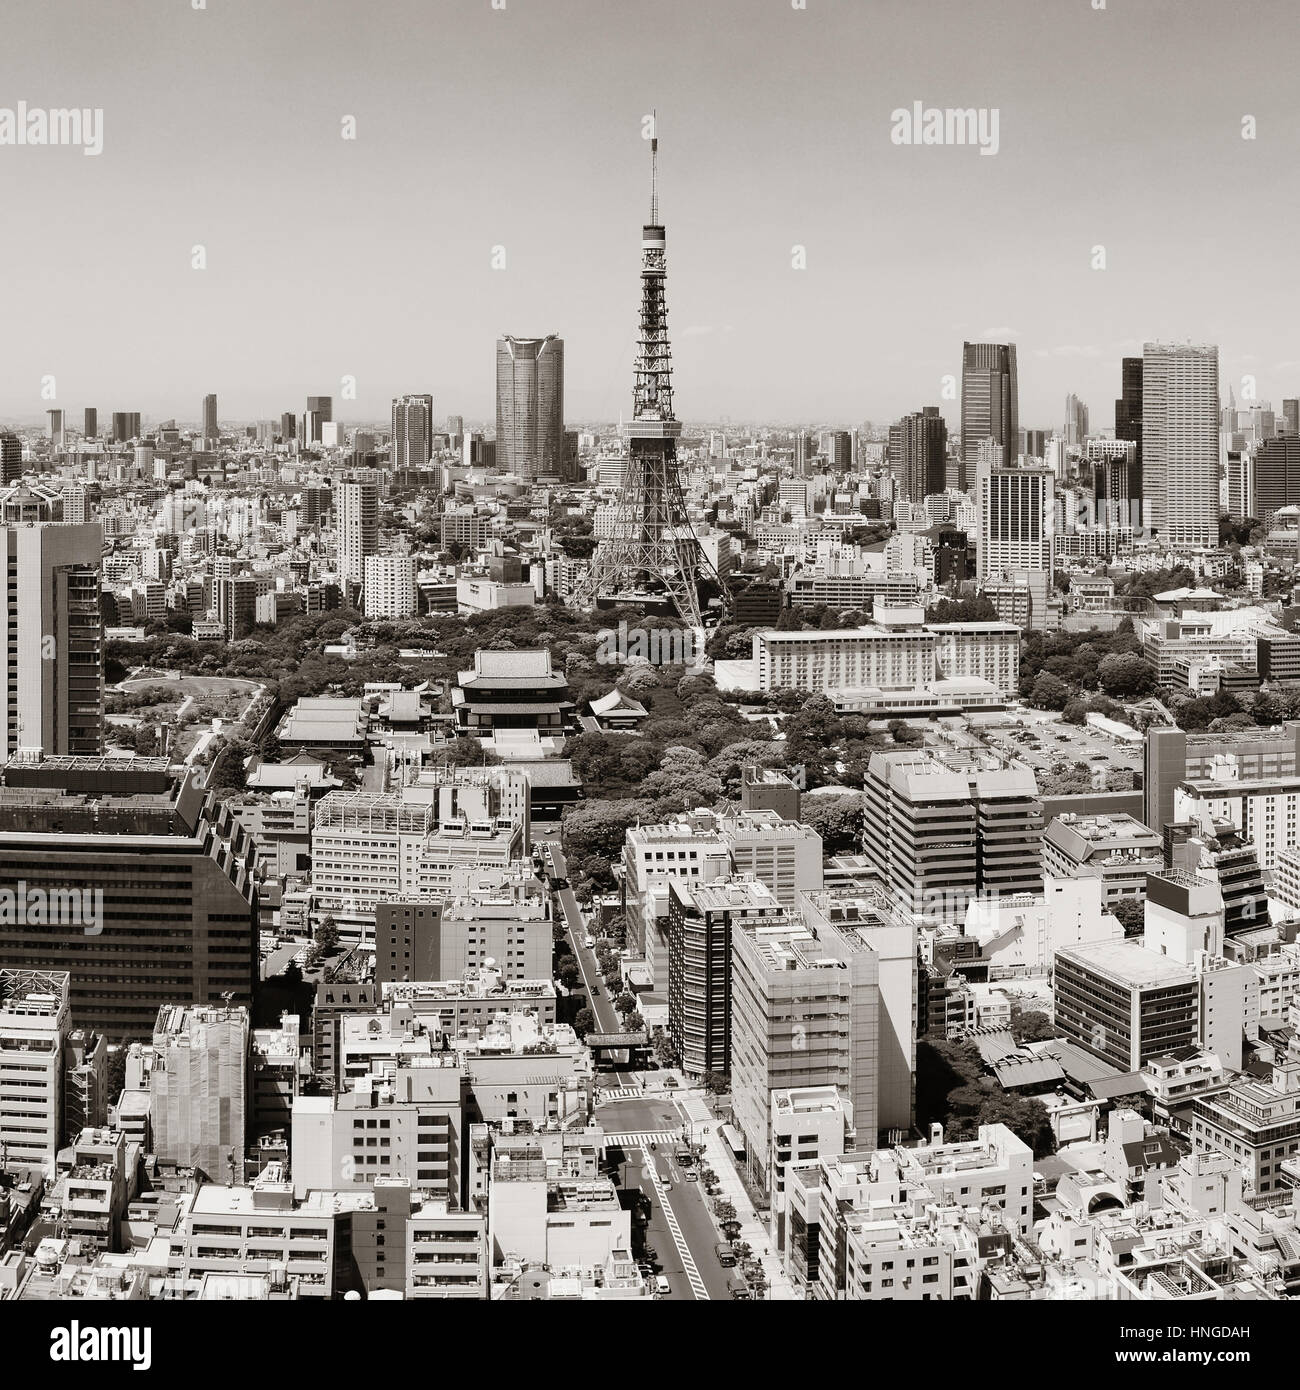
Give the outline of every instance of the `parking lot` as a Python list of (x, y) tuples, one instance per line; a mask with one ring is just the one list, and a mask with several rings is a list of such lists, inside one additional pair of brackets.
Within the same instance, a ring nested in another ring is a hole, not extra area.
[(987, 744), (1026, 763), (1037, 772), (1045, 772), (1062, 762), (1087, 764), (1093, 771), (1100, 769), (1108, 773), (1122, 768), (1139, 774), (1142, 768), (1142, 748), (1140, 744), (1126, 745), (1087, 725), (1079, 726), (1066, 723), (1058, 715), (1025, 712), (1029, 717), (1022, 725), (1015, 727), (991, 727), (980, 731)]

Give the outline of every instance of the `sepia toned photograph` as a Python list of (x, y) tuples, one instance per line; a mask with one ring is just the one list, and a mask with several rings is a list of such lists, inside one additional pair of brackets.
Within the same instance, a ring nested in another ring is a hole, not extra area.
[(1104, 1374), (1121, 1364), (1243, 1365), (1287, 1345), (1278, 1309), (1300, 1296), (1300, 302), (1292, 270), (1300, 211), (1300, 49), (1294, 0), (10, 0), (0, 46), (0, 551), (0, 1320), (17, 1374), (73, 1364), (195, 1377), (195, 1333), (255, 1366), (270, 1324), (299, 1372), (373, 1371), (364, 1302), (542, 1303), (880, 1303), (872, 1329), (986, 1339), (979, 1303), (1014, 1337)]

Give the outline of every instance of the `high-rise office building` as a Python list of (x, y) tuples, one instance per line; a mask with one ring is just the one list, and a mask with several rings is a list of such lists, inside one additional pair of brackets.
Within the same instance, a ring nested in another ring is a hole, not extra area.
[(1300, 436), (1300, 399), (1294, 398), (1284, 398), (1282, 404), (1282, 419), (1279, 428), (1279, 432), (1284, 435), (1290, 437)]
[(1136, 443), (1130, 440), (1092, 439), (1087, 443), (1087, 456), (1093, 467), (1093, 497), (1097, 524), (1109, 528), (1137, 527), (1140, 493), (1137, 483)]
[(286, 442), (293, 440), (296, 436), (297, 430), (295, 415), (293, 411), (283, 412), (280, 418), (279, 434), (281, 439)]
[(851, 1101), (858, 1137), (874, 1146), (881, 1130), (909, 1129), (914, 1121), (913, 1085), (916, 990), (916, 928), (880, 894), (845, 900), (828, 893), (806, 894), (804, 922), (739, 918), (732, 922), (731, 1017), (732, 1096), (736, 1124), (744, 1136), (752, 1173), (770, 1186), (782, 1159), (773, 1147), (773, 1092), (802, 1086), (832, 1086)]
[(364, 583), (366, 558), (378, 552), (378, 486), (372, 482), (349, 481), (340, 484), (336, 491), (335, 507), (338, 533), (338, 571), (344, 582)]
[(731, 946), (733, 933), (743, 925), (768, 928), (787, 924), (786, 912), (770, 888), (749, 875), (739, 875), (697, 885), (675, 878), (668, 880), (669, 935), (669, 1011), (668, 1034), (685, 1073), (694, 1077), (730, 1070), (731, 1036)]
[[(1139, 503), (1142, 496), (1142, 424), (1143, 402), (1143, 358), (1125, 357), (1121, 364), (1121, 396), (1115, 402), (1115, 439), (1130, 442), (1134, 445), (1134, 455), (1128, 479), (1130, 498)], [(1137, 517), (1134, 524), (1147, 524), (1145, 518)]]
[(520, 339), (507, 335), (498, 340), (496, 352), (497, 370), (496, 417), (497, 466), (527, 481), (545, 475), (560, 475), (563, 459), (564, 379), (563, 340), (552, 334), (542, 339)]
[(57, 448), (62, 448), (65, 443), (65, 412), (60, 409), (51, 409), (47, 412), (48, 418), (48, 436), (53, 445)]
[(229, 992), (237, 1003), (251, 1003), (258, 958), (257, 909), (253, 843), (232, 810), (190, 778), (175, 779), (165, 758), (137, 758), (118, 768), (99, 756), (46, 761), (12, 760), (6, 765), (0, 793), (0, 893), (42, 893), (55, 903), (61, 894), (80, 910), (81, 924), (62, 925), (26, 917), (0, 916), (0, 968), (70, 971), (70, 1003), (76, 1025), (101, 1031), (112, 1041), (148, 1036), (163, 1004), (218, 1002)]
[(563, 452), (560, 475), (561, 481), (568, 483), (577, 483), (583, 481), (584, 475), (581, 463), (579, 440), (579, 432), (566, 430), (563, 435)]
[(306, 411), (303, 418), (302, 439), (303, 444), (321, 443), (323, 437), (323, 425), (332, 422), (332, 397), (326, 396), (307, 396)]
[(829, 431), (827, 437), (826, 453), (828, 466), (835, 468), (848, 468), (852, 466), (852, 437), (850, 431)]
[(393, 469), (425, 469), (433, 453), (433, 398), (431, 394), (413, 395), (408, 394), (392, 399), (392, 439), (390, 463)]
[(1218, 349), (1213, 345), (1144, 344), (1142, 380), (1142, 468), (1144, 524), (1155, 528), (1161, 540), (1173, 546), (1217, 546), (1219, 499), (1219, 402)]
[(204, 442), (215, 441), (219, 438), (219, 432), (217, 414), (217, 397), (213, 392), (205, 396), (202, 405), (202, 435)]
[(977, 467), (977, 504), (979, 515), (978, 572), (981, 579), (1008, 571), (1052, 571), (1055, 514), (1054, 475), (1049, 468), (1025, 468), (989, 465), (989, 449)]
[(1026, 429), (1022, 428), (1019, 433), (1019, 452), (1037, 459), (1043, 459), (1046, 454), (1049, 435), (1047, 431), (1040, 429)]
[(926, 750), (919, 752), (872, 754), (865, 783), (864, 851), (883, 881), (909, 909), (961, 921), (970, 901), (1040, 891), (1043, 810), (1033, 769), (995, 755)]
[(6, 558), (0, 619), (6, 635), (0, 657), (6, 677), (0, 688), (0, 757), (8, 757), (21, 748), (38, 748), (48, 755), (102, 753), (103, 697), (102, 625), (100, 603), (100, 563), (103, 540), (100, 524), (11, 523), (0, 523), (0, 551)]
[(1017, 361), (1015, 344), (963, 343), (961, 425), (962, 462), (964, 474), (958, 485), (964, 490), (973, 474), (980, 444), (986, 439), (992, 438), (1000, 449), (1002, 465), (1014, 464), (1019, 440)]
[(1225, 460), (1226, 504), (1228, 513), (1234, 517), (1245, 518), (1255, 516), (1255, 477), (1253, 452), (1248, 448), (1243, 450), (1227, 449)]
[(1067, 448), (1082, 448), (1089, 432), (1089, 415), (1087, 406), (1072, 392), (1066, 398), (1065, 440)]
[(112, 443), (125, 443), (140, 436), (140, 412), (114, 411), (112, 417)]
[(1300, 504), (1300, 435), (1287, 435), (1264, 441), (1253, 453), (1253, 508), (1236, 514), (1255, 516), (1262, 520), (1283, 507)]
[(84, 412), (84, 418), (83, 435), (86, 440), (96, 440), (98, 434), (97, 407), (85, 407)]
[(18, 481), (23, 474), (23, 452), (22, 443), (16, 435), (8, 432), (0, 433), (0, 482), (7, 486)]
[[(899, 454), (895, 469), (902, 496), (907, 501), (921, 502), (926, 496), (943, 492), (946, 484), (947, 427), (936, 406), (927, 406), (920, 411), (906, 416), (899, 422), (897, 441)], [(891, 427), (891, 451), (893, 446), (893, 427)]]
[(463, 415), (448, 415), (446, 422), (446, 433), (448, 437), (448, 445), (451, 450), (458, 452), (463, 448), (463, 442), (465, 433)]

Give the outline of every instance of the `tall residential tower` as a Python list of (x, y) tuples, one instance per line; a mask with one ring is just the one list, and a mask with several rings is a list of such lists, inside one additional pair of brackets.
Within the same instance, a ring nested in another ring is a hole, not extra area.
[(405, 395), (392, 399), (392, 434), (391, 465), (393, 469), (423, 469), (427, 467), (433, 451), (433, 398), (431, 394)]
[(1163, 542), (1172, 546), (1217, 546), (1219, 502), (1219, 404), (1218, 349), (1214, 345), (1144, 344), (1141, 397), (1141, 463), (1145, 526), (1154, 526)]

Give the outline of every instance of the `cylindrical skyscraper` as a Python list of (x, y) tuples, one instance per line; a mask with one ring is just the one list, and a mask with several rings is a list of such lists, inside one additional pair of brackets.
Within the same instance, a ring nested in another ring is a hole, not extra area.
[(542, 476), (559, 476), (563, 466), (564, 377), (563, 340), (553, 334), (541, 339), (521, 339), (506, 335), (497, 342), (496, 463), (499, 469), (530, 481)]

